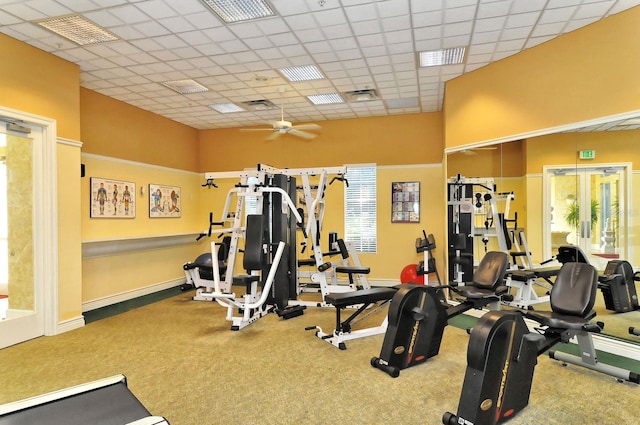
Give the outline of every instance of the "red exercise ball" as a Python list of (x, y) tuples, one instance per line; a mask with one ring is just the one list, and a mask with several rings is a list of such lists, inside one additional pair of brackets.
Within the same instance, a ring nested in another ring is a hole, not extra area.
[(406, 283), (424, 284), (424, 275), (417, 275), (417, 264), (410, 264), (405, 266), (402, 271), (400, 277), (401, 283), (405, 284)]

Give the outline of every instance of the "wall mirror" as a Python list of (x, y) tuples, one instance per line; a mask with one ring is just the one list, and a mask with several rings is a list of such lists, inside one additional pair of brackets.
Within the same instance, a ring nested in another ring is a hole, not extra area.
[[(586, 126), (579, 126), (559, 132), (485, 146), (448, 152), (446, 160), (447, 178), (492, 179), (498, 193), (513, 194), (507, 212), (507, 226), (517, 234), (520, 230), (525, 238), (512, 240), (512, 250), (528, 248), (534, 265), (539, 265), (555, 255), (559, 245), (573, 244), (579, 246), (591, 263), (603, 272), (610, 260), (628, 260), (635, 270), (640, 270), (640, 241), (634, 237), (640, 228), (640, 211), (633, 203), (640, 195), (640, 119), (625, 118)], [(602, 293), (599, 289), (596, 303), (597, 319), (605, 323), (603, 334), (640, 344), (640, 337), (629, 335), (629, 326), (640, 327), (640, 310), (619, 313), (606, 308)], [(498, 249), (498, 243), (490, 231), (482, 231), (488, 219), (484, 197), (472, 193), (474, 204), (482, 205), (472, 223), (476, 231), (472, 240), (474, 261), (478, 262), (485, 250)], [(489, 217), (505, 207), (497, 203), (497, 211), (489, 210)], [(541, 303), (533, 308), (547, 309), (549, 304)], [(635, 286), (640, 289), (640, 281)]]

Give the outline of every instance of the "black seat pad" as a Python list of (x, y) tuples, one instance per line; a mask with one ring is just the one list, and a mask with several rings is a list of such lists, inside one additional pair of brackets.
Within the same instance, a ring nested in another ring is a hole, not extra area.
[(365, 303), (373, 303), (379, 301), (391, 299), (398, 290), (394, 288), (380, 287), (340, 293), (330, 293), (325, 296), (325, 302), (333, 305), (336, 307), (341, 307)]
[(345, 273), (370, 274), (370, 269), (369, 267), (347, 266), (338, 266), (334, 268), (336, 272)]
[(557, 328), (575, 330), (579, 330), (583, 329), (584, 325), (588, 324), (590, 319), (596, 316), (596, 312), (594, 309), (584, 317), (558, 314), (551, 311), (532, 311), (534, 310), (525, 312), (525, 316), (551, 328)]
[(504, 286), (498, 286), (494, 289), (479, 288), (475, 286), (461, 286), (451, 288), (457, 293), (469, 299), (485, 299), (496, 298), (500, 295), (508, 291), (508, 287)]

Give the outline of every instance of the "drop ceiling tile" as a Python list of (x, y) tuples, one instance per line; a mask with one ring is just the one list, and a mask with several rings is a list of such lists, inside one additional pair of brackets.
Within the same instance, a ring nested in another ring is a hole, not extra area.
[(553, 35), (561, 32), (565, 25), (565, 22), (556, 22), (558, 23), (553, 23), (538, 25), (534, 28), (531, 34), (532, 37), (537, 37), (542, 36)]
[(576, 19), (595, 18), (601, 16), (606, 13), (614, 2), (612, 1), (600, 1), (596, 3), (585, 4), (581, 5), (576, 12), (573, 18)]
[(160, 19), (169, 17), (176, 16), (177, 12), (166, 4), (166, 3), (160, 0), (152, 0), (148, 1), (142, 1), (135, 5), (147, 15), (154, 19)]
[(161, 25), (169, 30), (174, 33), (178, 34), (184, 32), (192, 31), (196, 29), (188, 20), (180, 16), (173, 17), (160, 19), (158, 21)]
[(382, 27), (385, 32), (405, 30), (407, 33), (406, 29), (411, 27), (411, 21), (409, 16), (394, 16), (396, 17), (387, 18), (382, 20)]
[(380, 57), (384, 57), (387, 53), (386, 46), (382, 45), (381, 46), (377, 46), (367, 47), (361, 48), (362, 51), (364, 56), (368, 60), (371, 58)]
[(48, 16), (43, 13), (35, 9), (28, 6), (23, 2), (15, 3), (2, 6), (5, 11), (26, 21), (31, 21), (45, 18)]
[(471, 44), (476, 45), (474, 44), (496, 43), (499, 39), (501, 34), (500, 31), (492, 31), (488, 32), (477, 32), (472, 35)]
[(274, 46), (281, 46), (294, 45), (299, 43), (295, 36), (291, 33), (283, 33), (279, 34), (274, 34), (267, 37), (272, 42)]
[(340, 61), (351, 61), (356, 59), (360, 59), (362, 57), (361, 53), (359, 49), (351, 49), (349, 50), (341, 50), (336, 52), (336, 55)]
[(247, 51), (247, 46), (240, 40), (230, 40), (223, 42), (219, 43), (219, 47), (225, 51), (227, 53), (234, 53)]
[[(141, 39), (146, 35), (139, 31), (135, 27), (126, 25), (122, 25), (115, 27), (109, 27), (108, 30), (115, 34), (120, 38), (124, 40), (128, 40)], [(162, 28), (160, 25), (154, 25), (157, 27)], [(138, 26), (145, 25), (143, 24), (139, 24)], [(164, 31), (163, 34), (167, 34)]]
[(538, 13), (539, 10), (543, 9), (544, 5), (547, 0), (528, 0), (526, 1), (519, 1), (513, 2), (510, 12), (512, 14), (517, 14), (529, 12), (533, 12)]
[(563, 33), (569, 32), (595, 22), (597, 20), (594, 18), (586, 18), (584, 19), (575, 19), (567, 23), (564, 29)]
[(538, 24), (543, 24), (561, 22), (565, 22), (571, 19), (573, 15), (577, 9), (576, 7), (565, 7), (559, 8), (545, 10), (541, 15), (539, 21), (538, 19)]
[(541, 13), (537, 12), (532, 12), (530, 13), (520, 13), (507, 17), (507, 21), (504, 28), (528, 27), (535, 25)]
[(385, 38), (388, 43), (396, 43), (409, 42), (413, 42), (412, 31), (405, 29), (403, 30), (393, 31), (389, 32), (385, 32)]
[(348, 22), (342, 10), (335, 8), (337, 9), (331, 9), (321, 10), (313, 14), (318, 23), (320, 27), (332, 26), (334, 25), (345, 24)]
[(430, 27), (418, 28), (413, 31), (413, 34), (416, 41), (432, 41), (435, 39), (439, 39), (442, 35), (443, 28), (440, 26), (432, 26)]
[(112, 15), (120, 21), (120, 22), (131, 25), (147, 21), (151, 19), (149, 16), (133, 5), (125, 5), (121, 6), (110, 8), (108, 13)]
[[(473, 5), (474, 6), (454, 7), (449, 7), (445, 9), (444, 18), (444, 24), (450, 24), (464, 22), (471, 22), (476, 14), (477, 6)], [(449, 2), (447, 2), (447, 6), (449, 6)]]
[(328, 63), (337, 62), (339, 61), (338, 57), (335, 52), (331, 51), (330, 52), (313, 54), (313, 56), (316, 62), (321, 65)]
[(384, 18), (396, 16), (409, 16), (410, 12), (409, 6), (409, 2), (405, 0), (389, 0), (387, 1), (381, 1), (376, 4), (380, 17)]
[(425, 27), (441, 25), (443, 24), (444, 17), (444, 13), (441, 11), (431, 11), (433, 12), (417, 13), (412, 14), (412, 20), (414, 27)]
[(516, 52), (522, 50), (523, 46), (526, 41), (525, 39), (521, 39), (517, 40), (513, 40), (498, 42), (496, 46), (495, 52)]
[(377, 21), (368, 21), (352, 23), (350, 25), (354, 34), (358, 36), (364, 35), (375, 34), (381, 33), (381, 26), (380, 22), (376, 20)]
[(323, 31), (327, 39), (335, 39), (340, 38), (349, 37), (353, 36), (350, 25), (344, 24), (338, 24), (340, 25), (335, 25), (323, 28)]
[(478, 7), (477, 19), (491, 18), (493, 17), (506, 16), (509, 12), (510, 7), (512, 2), (511, 0), (500, 0), (502, 1), (486, 2), (481, 2)]
[[(218, 27), (222, 27), (223, 25), (221, 21), (213, 17), (209, 11), (205, 11), (203, 12), (195, 13), (187, 15), (183, 15), (195, 28), (200, 29), (208, 29)], [(179, 2), (182, 3), (187, 3), (185, 2)]]
[(474, 32), (488, 32), (497, 31), (501, 30), (504, 26), (506, 22), (507, 18), (506, 16), (498, 16), (496, 17), (487, 18), (483, 19), (479, 19), (475, 21)]

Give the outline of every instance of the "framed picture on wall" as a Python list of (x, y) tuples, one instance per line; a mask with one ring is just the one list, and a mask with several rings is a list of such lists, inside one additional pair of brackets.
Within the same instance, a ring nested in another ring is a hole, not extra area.
[(392, 182), (392, 202), (391, 223), (420, 223), (420, 182)]
[(149, 218), (175, 218), (181, 216), (181, 191), (180, 187), (174, 186), (153, 184), (149, 184)]
[(90, 207), (90, 218), (135, 218), (136, 214), (136, 207), (135, 196), (136, 190), (135, 183), (126, 181), (91, 177), (90, 180), (91, 198)]

